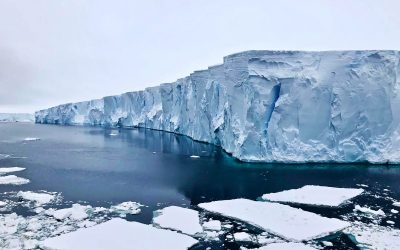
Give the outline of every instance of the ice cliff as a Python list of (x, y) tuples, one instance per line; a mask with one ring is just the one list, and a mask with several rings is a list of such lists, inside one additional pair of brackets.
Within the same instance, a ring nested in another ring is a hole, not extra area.
[(368, 161), (374, 163), (400, 163), (400, 51), (338, 51), (316, 52), (284, 51), (248, 51), (227, 56), (221, 65), (210, 67), (206, 70), (198, 71), (173, 83), (168, 83), (138, 91), (85, 102), (66, 104), (35, 112), (36, 123), (101, 125), (106, 126), (142, 127), (172, 132), (186, 135), (196, 140), (216, 144), (240, 160), (266, 162), (349, 162)]

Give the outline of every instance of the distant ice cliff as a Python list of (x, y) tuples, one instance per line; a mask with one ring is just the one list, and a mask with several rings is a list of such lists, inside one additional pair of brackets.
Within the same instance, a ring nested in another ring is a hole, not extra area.
[(218, 145), (238, 159), (245, 161), (272, 162), (349, 162), (368, 161), (374, 163), (400, 163), (400, 51), (339, 51), (317, 52), (282, 51), (247, 51), (225, 57), (222, 65), (214, 66), (173, 82), (139, 91), (85, 102), (66, 104), (36, 112), (36, 123), (67, 124), (80, 124), (110, 126), (136, 126), (173, 132), (189, 136), (193, 139)]
[(35, 118), (33, 114), (21, 113), (0, 113), (0, 122), (28, 122), (33, 123), (35, 120)]

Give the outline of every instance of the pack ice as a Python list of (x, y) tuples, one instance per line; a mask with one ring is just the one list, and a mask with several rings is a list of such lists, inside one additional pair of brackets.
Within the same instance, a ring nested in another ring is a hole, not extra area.
[(193, 139), (218, 145), (238, 159), (245, 161), (278, 162), (354, 162), (367, 161), (373, 163), (400, 163), (400, 76), (400, 51), (337, 51), (315, 52), (287, 51), (246, 51), (225, 57), (222, 64), (198, 71), (173, 83), (167, 83), (140, 91), (83, 102), (66, 104), (35, 112), (36, 123), (67, 124), (76, 124), (130, 127), (134, 126), (167, 131), (187, 135)]

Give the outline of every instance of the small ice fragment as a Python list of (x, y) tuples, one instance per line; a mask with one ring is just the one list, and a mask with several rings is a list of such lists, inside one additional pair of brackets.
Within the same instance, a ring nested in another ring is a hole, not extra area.
[(322, 241), (322, 244), (325, 246), (333, 246), (333, 243), (328, 241)]
[(355, 184), (358, 186), (365, 187), (370, 187), (368, 185), (364, 184)]
[(23, 140), (25, 141), (36, 141), (40, 140), (40, 138), (30, 137), (28, 137)]
[(156, 211), (154, 212), (153, 223), (155, 225), (162, 228), (174, 230), (193, 236), (202, 232), (202, 228), (199, 222), (199, 215), (198, 211), (186, 208), (179, 207), (175, 206), (171, 206)]
[(107, 222), (87, 228), (82, 228), (70, 233), (47, 239), (41, 242), (41, 248), (48, 249), (59, 250), (64, 249), (85, 250), (90, 249), (103, 250), (116, 249), (120, 250), (143, 249), (163, 249), (186, 250), (198, 242), (198, 241), (189, 236), (177, 233), (172, 231), (155, 228), (151, 226), (136, 222), (129, 222), (125, 220), (117, 218), (114, 218)]
[(113, 132), (108, 135), (112, 136), (117, 136), (119, 134), (117, 133)]
[(73, 204), (71, 208), (67, 208), (56, 210), (50, 210), (50, 209), (45, 212), (49, 215), (50, 215), (59, 220), (63, 220), (68, 218), (74, 220), (80, 221), (85, 219), (88, 217), (87, 210), (91, 208), (91, 206), (85, 206), (78, 204)]
[(14, 175), (8, 175), (6, 176), (0, 176), (0, 184), (17, 185), (21, 185), (26, 184), (30, 182), (29, 180), (21, 177), (18, 177)]
[(144, 206), (143, 205), (139, 203), (131, 201), (126, 201), (128, 202), (123, 202), (119, 204), (112, 206), (111, 205), (110, 211), (122, 214), (131, 214), (136, 215), (134, 214), (139, 214), (141, 211), (140, 207)]
[(399, 211), (394, 209), (390, 209), (392, 210), (390, 212), (394, 214), (400, 213), (399, 212)]
[(220, 231), (222, 229), (221, 222), (218, 220), (212, 220), (204, 222), (202, 226), (203, 226), (204, 230), (215, 231)]
[(310, 246), (308, 246), (302, 243), (284, 242), (280, 242), (282, 243), (275, 243), (269, 244), (265, 246), (255, 249), (254, 250), (294, 250), (315, 250), (317, 249)]
[(396, 223), (394, 221), (388, 220), (385, 222), (391, 225), (394, 225)]
[(196, 155), (191, 155), (190, 158), (194, 158), (195, 159), (200, 158), (200, 156)]
[(55, 195), (54, 194), (42, 193), (37, 193), (29, 191), (19, 191), (17, 194), (17, 196), (23, 198), (23, 199), (35, 202), (37, 206), (41, 206), (45, 204), (49, 203), (55, 199)]
[(0, 207), (6, 206), (7, 204), (7, 202), (1, 201), (0, 202)]
[(2, 174), (6, 174), (14, 172), (17, 172), (25, 170), (25, 168), (17, 167), (4, 167), (0, 168), (0, 175)]
[(253, 236), (245, 232), (236, 232), (238, 233), (234, 233), (234, 235), (233, 235), (236, 242), (253, 242), (255, 240)]
[(338, 207), (347, 201), (359, 195), (364, 191), (363, 189), (345, 188), (341, 188), (321, 186), (307, 185), (301, 188), (288, 190), (275, 193), (265, 194), (262, 197), (263, 200), (287, 203), (304, 204), (318, 206)]
[(377, 210), (374, 210), (370, 208), (366, 207), (362, 207), (358, 205), (356, 205), (354, 209), (354, 211), (363, 212), (361, 213), (366, 213), (378, 216), (385, 216), (385, 214), (381, 209)]

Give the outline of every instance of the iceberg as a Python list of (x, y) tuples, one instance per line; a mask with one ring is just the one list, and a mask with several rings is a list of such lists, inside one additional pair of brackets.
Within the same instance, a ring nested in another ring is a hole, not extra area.
[(319, 215), (296, 208), (281, 204), (266, 202), (261, 202), (244, 199), (236, 199), (232, 200), (225, 200), (206, 203), (200, 203), (198, 206), (206, 211), (230, 218), (239, 220), (272, 234), (283, 238), (290, 241), (297, 241), (297, 242), (310, 240), (323, 237), (340, 231), (350, 226), (350, 223), (333, 218), (323, 217)]
[(301, 188), (288, 190), (275, 193), (265, 194), (262, 197), (263, 200), (286, 203), (303, 204), (307, 205), (316, 206), (337, 207), (343, 204), (349, 200), (359, 195), (364, 191), (363, 189), (345, 188), (339, 188), (322, 186), (306, 185)]
[(400, 163), (400, 52), (391, 50), (372, 50), (370, 51), (331, 51), (315, 52), (293, 51), (248, 51), (226, 56), (221, 65), (212, 66), (205, 70), (196, 71), (188, 76), (171, 83), (166, 83), (140, 91), (126, 93), (83, 102), (65, 104), (35, 112), (35, 123), (79, 125), (98, 125), (108, 127), (140, 127), (171, 132), (188, 136), (195, 140), (214, 144), (219, 146), (239, 160), (261, 162), (347, 162)]
[(177, 233), (172, 231), (155, 228), (151, 226), (136, 222), (129, 222), (119, 218), (114, 218), (107, 222), (87, 228), (78, 229), (77, 231), (52, 238), (47, 239), (41, 242), (42, 249), (62, 250), (66, 249), (83, 250), (91, 249), (102, 250), (117, 249), (122, 250), (127, 249), (140, 249), (144, 250), (163, 249), (167, 249), (182, 250), (187, 249), (199, 242), (189, 236)]

